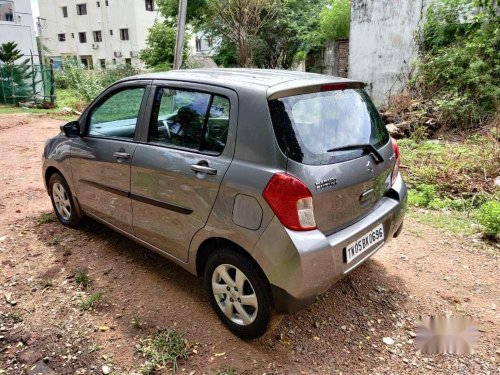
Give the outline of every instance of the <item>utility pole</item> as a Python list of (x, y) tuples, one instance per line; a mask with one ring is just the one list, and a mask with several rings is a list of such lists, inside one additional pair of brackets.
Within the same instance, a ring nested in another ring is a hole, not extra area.
[(179, 0), (178, 20), (177, 25), (177, 29), (175, 51), (173, 67), (175, 69), (180, 69), (182, 62), (182, 56), (184, 41), (186, 21), (187, 4), (187, 0)]

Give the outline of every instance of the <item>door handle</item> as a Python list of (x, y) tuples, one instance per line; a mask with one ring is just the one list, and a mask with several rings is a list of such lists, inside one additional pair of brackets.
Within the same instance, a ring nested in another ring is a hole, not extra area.
[(129, 154), (125, 152), (116, 152), (112, 155), (117, 159), (130, 159), (130, 154)]
[(191, 170), (192, 170), (198, 173), (201, 173), (209, 175), (216, 175), (217, 173), (217, 169), (204, 165), (194, 164), (196, 165), (191, 165)]

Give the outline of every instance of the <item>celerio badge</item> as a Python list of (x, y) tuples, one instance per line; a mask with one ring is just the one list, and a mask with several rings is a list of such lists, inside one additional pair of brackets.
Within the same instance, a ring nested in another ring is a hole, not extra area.
[(326, 189), (324, 188), (332, 187), (337, 185), (337, 178), (332, 178), (324, 180), (323, 180), (316, 183), (315, 184), (317, 190)]

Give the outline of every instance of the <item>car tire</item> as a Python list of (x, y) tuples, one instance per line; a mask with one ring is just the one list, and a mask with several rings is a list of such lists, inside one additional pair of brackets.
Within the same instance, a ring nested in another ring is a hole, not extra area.
[(58, 173), (53, 173), (49, 180), (48, 188), (54, 211), (59, 221), (65, 226), (72, 228), (76, 228), (80, 226), (83, 218), (76, 209), (71, 191), (64, 177)]
[(262, 271), (247, 257), (229, 249), (222, 249), (214, 252), (207, 262), (204, 274), (205, 287), (212, 307), (220, 319), (228, 329), (241, 338), (246, 339), (253, 339), (262, 336), (267, 330), (271, 317), (272, 299), (268, 282)]

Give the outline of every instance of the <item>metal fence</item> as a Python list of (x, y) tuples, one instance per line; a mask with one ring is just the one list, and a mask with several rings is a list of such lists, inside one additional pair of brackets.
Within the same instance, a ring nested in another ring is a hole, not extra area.
[(9, 104), (17, 104), (21, 102), (46, 102), (53, 103), (55, 98), (55, 92), (54, 73), (50, 64), (46, 65), (34, 64), (32, 59), (29, 58), (19, 63), (11, 64), (7, 64), (0, 62), (0, 103)]

